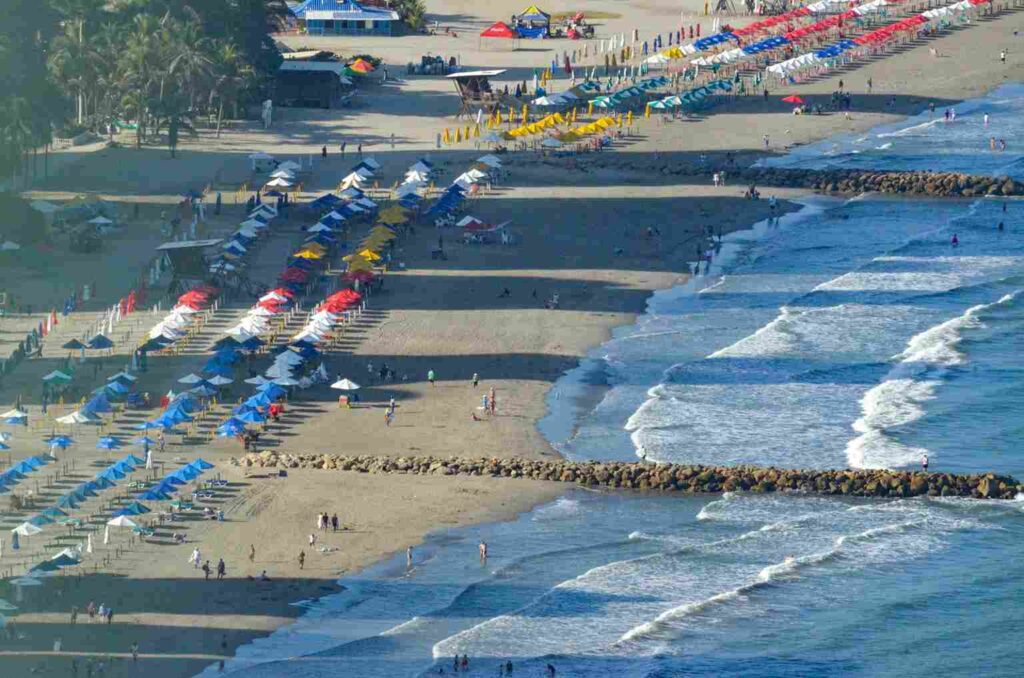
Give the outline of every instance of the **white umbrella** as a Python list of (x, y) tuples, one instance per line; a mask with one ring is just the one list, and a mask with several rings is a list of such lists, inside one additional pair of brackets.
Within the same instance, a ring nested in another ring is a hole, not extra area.
[(0, 442), (8, 442), (12, 438), (11, 434), (4, 432), (0, 432)]
[(10, 531), (26, 537), (41, 533), (44, 530), (28, 522), (25, 522)]
[(218, 375), (208, 380), (210, 383), (216, 386), (219, 386), (228, 384), (233, 383), (233, 379)]
[(119, 515), (107, 521), (106, 526), (108, 530), (110, 526), (117, 527), (127, 527), (131, 528), (139, 526), (126, 515)]
[(191, 373), (183, 377), (178, 380), (178, 383), (189, 384), (194, 384), (204, 380), (199, 376), (194, 373)]
[(348, 391), (357, 390), (361, 387), (359, 385), (346, 378), (347, 379), (342, 379), (332, 384), (330, 388), (334, 389)]
[(19, 587), (38, 586), (42, 585), (41, 581), (37, 579), (25, 576), (9, 580), (11, 584)]
[(266, 186), (273, 187), (284, 187), (282, 188), (291, 187), (293, 184), (289, 181), (282, 178), (271, 179), (271, 181), (266, 182)]
[(85, 553), (92, 554), (93, 550), (92, 536), (90, 532), (87, 536), (85, 548)]
[(557, 139), (549, 137), (545, 139), (541, 142), (541, 145), (546, 147), (553, 148), (557, 148), (562, 147), (563, 143)]
[(77, 410), (62, 417), (57, 418), (55, 421), (61, 424), (69, 425), (73, 425), (89, 423), (93, 423), (99, 421), (99, 417), (92, 417)]
[(0, 414), (0, 418), (19, 418), (28, 417), (27, 413), (18, 409), (13, 409), (6, 412), (7, 413)]
[(109, 544), (110, 540), (109, 531), (109, 526), (105, 526), (104, 530), (103, 539), (103, 544), (105, 545)]
[(289, 170), (301, 170), (302, 166), (294, 161), (288, 160), (282, 162), (278, 165), (278, 169)]
[(258, 385), (262, 385), (270, 382), (271, 380), (259, 375), (255, 377), (249, 378), (243, 381), (248, 384)]
[(299, 384), (300, 382), (291, 377), (283, 377), (272, 380), (274, 384), (281, 386), (294, 386)]
[(115, 223), (109, 219), (102, 216), (97, 216), (87, 222), (89, 223), (99, 225), (105, 225)]
[(126, 372), (122, 371), (110, 377), (108, 377), (107, 381), (111, 381), (116, 379), (120, 379), (122, 378), (132, 382), (136, 381), (137, 378)]
[(295, 174), (291, 170), (287, 169), (277, 169), (269, 175), (273, 178), (295, 179)]
[(18, 607), (14, 605), (3, 599), (0, 599), (0, 611), (8, 612), (9, 611), (14, 611), (18, 609)]

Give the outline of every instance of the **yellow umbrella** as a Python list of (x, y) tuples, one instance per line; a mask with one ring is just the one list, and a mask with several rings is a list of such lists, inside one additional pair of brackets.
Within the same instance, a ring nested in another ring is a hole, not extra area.
[(379, 261), (382, 257), (376, 252), (368, 248), (358, 252), (359, 255), (370, 261)]
[(320, 243), (316, 242), (312, 242), (305, 245), (302, 249), (322, 253), (327, 253), (327, 248)]
[(372, 271), (373, 267), (372, 263), (365, 259), (358, 258), (348, 262), (347, 270), (352, 272), (359, 271)]
[(593, 114), (594, 106), (592, 101), (588, 103), (588, 110), (587, 115), (591, 115)]
[(298, 258), (312, 260), (317, 260), (323, 258), (324, 255), (322, 253), (314, 252), (306, 250), (301, 250), (292, 254), (293, 258)]
[(450, 132), (448, 128), (445, 128), (443, 135), (443, 140), (445, 144), (450, 144), (451, 142)]
[(633, 121), (633, 114), (630, 110), (627, 114), (627, 124), (631, 126)]
[(481, 131), (481, 126), (477, 123), (474, 128), (474, 132), (473, 134), (474, 138), (479, 138)]
[(571, 121), (572, 123), (576, 123), (577, 119), (577, 114), (578, 110), (575, 106), (572, 110), (571, 115)]
[(456, 132), (455, 141), (457, 143), (461, 143), (462, 139), (462, 132), (461, 128), (457, 128)]
[(369, 234), (370, 236), (383, 235), (390, 237), (395, 237), (395, 232), (390, 228), (383, 224), (377, 224), (370, 230)]

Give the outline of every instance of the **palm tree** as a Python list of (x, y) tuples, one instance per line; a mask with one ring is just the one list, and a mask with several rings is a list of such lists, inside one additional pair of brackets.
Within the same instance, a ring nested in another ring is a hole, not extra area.
[(188, 95), (190, 109), (194, 108), (199, 88), (210, 76), (213, 63), (208, 53), (209, 38), (204, 37), (201, 26), (196, 22), (172, 22), (166, 35), (168, 41), (167, 48), (170, 54), (170, 59), (167, 66), (167, 76), (179, 79)]
[(67, 22), (64, 27), (64, 32), (55, 39), (52, 45), (49, 63), (52, 72), (58, 81), (65, 83), (76, 92), (77, 123), (82, 124), (86, 114), (88, 92), (94, 88), (97, 79), (96, 64), (96, 54), (91, 44), (83, 42), (81, 38), (82, 22)]
[(156, 19), (150, 15), (135, 16), (133, 30), (126, 40), (120, 63), (121, 87), (125, 95), (122, 103), (134, 112), (137, 120), (136, 143), (140, 149), (144, 137), (148, 114), (155, 100), (154, 85), (162, 79), (160, 72), (160, 56), (157, 49), (156, 39), (158, 26)]
[[(65, 20), (62, 50), (67, 58), (63, 65), (64, 70), (77, 74), (77, 123), (82, 124), (85, 113), (85, 74), (89, 70), (87, 66), (89, 60), (85, 37), (85, 26), (98, 18), (105, 7), (105, 0), (51, 0), (51, 4)], [(77, 49), (71, 46), (77, 42)], [(76, 59), (81, 59), (80, 64)]]
[[(28, 99), (22, 96), (13, 96), (0, 99), (0, 161), (12, 167), (12, 183), (18, 167), (27, 161), (27, 151), (34, 147), (34, 140), (38, 133), (33, 127), (32, 119), (34, 114), (31, 103)], [(27, 164), (23, 176), (27, 182)]]
[(217, 103), (216, 136), (220, 138), (225, 102), (230, 101), (234, 105), (243, 89), (252, 81), (254, 73), (251, 67), (243, 62), (236, 48), (230, 42), (219, 42), (212, 56), (214, 79), (210, 92), (210, 106), (216, 98)]

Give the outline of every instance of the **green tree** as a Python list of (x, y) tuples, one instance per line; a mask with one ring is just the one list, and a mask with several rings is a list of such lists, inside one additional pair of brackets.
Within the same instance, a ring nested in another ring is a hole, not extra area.
[(237, 50), (231, 43), (222, 42), (217, 45), (212, 57), (214, 78), (210, 93), (210, 103), (211, 107), (216, 101), (216, 137), (220, 137), (225, 104), (230, 102), (235, 108), (242, 92), (253, 82), (254, 74), (252, 68), (243, 62)]

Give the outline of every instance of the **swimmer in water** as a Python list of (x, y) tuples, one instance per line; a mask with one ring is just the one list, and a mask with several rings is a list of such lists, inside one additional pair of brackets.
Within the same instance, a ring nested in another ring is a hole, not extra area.
[(951, 244), (953, 247), (957, 247), (959, 243), (958, 235), (954, 234), (953, 235), (951, 240)]
[(998, 224), (998, 231), (1002, 232), (1003, 230), (1004, 232), (1004, 222), (1002, 221), (1001, 220)]

